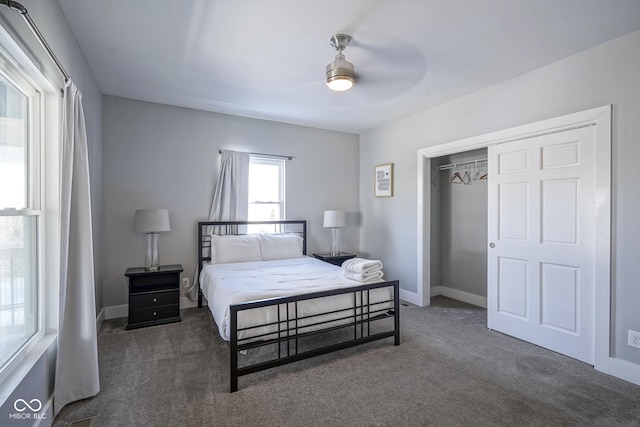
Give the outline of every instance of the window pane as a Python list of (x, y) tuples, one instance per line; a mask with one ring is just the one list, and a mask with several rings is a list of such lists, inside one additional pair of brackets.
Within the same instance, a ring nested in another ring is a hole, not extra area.
[(4, 365), (38, 330), (38, 313), (36, 265), (36, 238), (37, 216), (0, 216), (0, 338), (0, 365)]
[(26, 112), (28, 99), (0, 74), (0, 209), (9, 208), (21, 209), (28, 207), (27, 198), (28, 179), (27, 181), (28, 154)]
[(281, 214), (280, 204), (274, 203), (266, 203), (256, 204), (250, 203), (249, 205), (248, 220), (252, 221), (265, 220), (278, 220), (282, 219)]
[(251, 155), (249, 174), (249, 194), (248, 219), (253, 221), (281, 220), (285, 219), (285, 202), (284, 198), (285, 190), (285, 160), (257, 155)]
[[(39, 292), (38, 226), (40, 218), (40, 201), (31, 196), (40, 194), (38, 187), (32, 187), (40, 182), (32, 176), (39, 176), (39, 170), (33, 169), (38, 162), (40, 142), (32, 139), (39, 135), (38, 120), (32, 120), (35, 113), (34, 106), (40, 102), (37, 88), (33, 87), (20, 70), (12, 66), (12, 62), (4, 57), (0, 59), (0, 248), (0, 366), (3, 371), (11, 359), (35, 336), (40, 333)], [(29, 209), (28, 213), (21, 209)]]
[(265, 202), (276, 202), (280, 201), (280, 164), (251, 163), (250, 167), (249, 180), (249, 201), (252, 202), (260, 201)]

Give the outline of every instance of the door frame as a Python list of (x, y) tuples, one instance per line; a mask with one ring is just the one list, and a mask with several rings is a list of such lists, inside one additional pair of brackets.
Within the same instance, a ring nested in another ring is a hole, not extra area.
[(611, 163), (612, 109), (611, 105), (604, 106), (473, 137), (421, 149), (417, 153), (417, 191), (417, 237), (417, 293), (403, 292), (402, 299), (420, 306), (430, 306), (431, 272), (431, 250), (430, 246), (431, 234), (431, 158), (488, 147), (492, 145), (504, 143), (581, 127), (594, 126), (596, 164), (595, 169), (596, 201), (596, 222), (598, 226), (595, 232), (596, 244), (595, 281), (594, 368), (609, 373), (611, 320), (611, 172)]

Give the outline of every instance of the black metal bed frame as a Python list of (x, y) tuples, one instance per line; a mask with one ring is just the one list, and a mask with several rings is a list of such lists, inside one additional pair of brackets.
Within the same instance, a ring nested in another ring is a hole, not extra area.
[[(400, 319), (399, 282), (395, 280), (338, 289), (230, 305), (230, 392), (238, 391), (238, 378), (245, 375), (374, 341), (392, 337), (396, 346), (400, 344)], [(303, 253), (306, 254), (306, 220), (294, 221), (289, 220), (256, 222), (238, 221), (198, 222), (198, 257), (200, 270), (211, 257), (206, 253), (211, 243), (209, 231), (213, 227), (217, 227), (217, 234), (238, 234), (238, 229), (245, 226), (254, 225), (272, 226), (282, 232), (296, 232), (303, 236)], [(298, 308), (300, 302), (308, 300), (352, 294), (352, 305), (326, 312), (306, 316), (299, 313)], [(238, 329), (238, 315), (245, 311), (258, 309), (273, 306), (277, 311), (277, 320), (269, 323)], [(238, 353), (254, 348), (277, 345), (277, 355), (272, 359), (250, 365), (240, 367)], [(341, 340), (319, 347), (306, 350), (300, 346), (300, 340), (334, 331), (350, 332), (340, 334)], [(387, 300), (371, 302), (370, 296), (371, 290), (393, 288), (392, 297)], [(270, 330), (259, 334), (249, 334), (250, 338), (239, 338), (243, 332), (266, 327)], [(198, 284), (198, 307), (202, 307), (202, 290)], [(392, 328), (385, 327), (385, 320), (393, 319)], [(322, 317), (332, 315), (330, 321)], [(392, 309), (388, 308), (388, 303), (392, 303)]]

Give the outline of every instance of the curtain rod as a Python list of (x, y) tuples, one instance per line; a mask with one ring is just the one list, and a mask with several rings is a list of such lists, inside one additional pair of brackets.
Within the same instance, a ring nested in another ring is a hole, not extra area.
[(70, 77), (48, 44), (32, 19), (27, 10), (22, 4), (16, 1), (8, 0), (0, 0), (0, 4), (5, 6), (20, 13), (23, 18), (44, 49), (48, 54), (64, 77), (66, 83), (70, 78)]
[[(270, 157), (283, 158), (290, 160), (294, 159), (293, 158), (293, 156), (285, 155), (272, 154), (260, 153), (251, 152), (250, 154), (255, 155), (266, 156)], [(218, 150), (219, 154), (222, 154), (222, 149)]]

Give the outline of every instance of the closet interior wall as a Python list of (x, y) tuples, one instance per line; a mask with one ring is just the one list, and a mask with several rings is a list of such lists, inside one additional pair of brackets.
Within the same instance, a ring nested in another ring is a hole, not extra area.
[[(487, 148), (444, 156), (432, 160), (431, 183), (431, 273), (432, 295), (442, 295), (481, 305), (483, 300), (486, 308), (487, 284), (487, 188), (487, 179), (481, 179), (474, 164), (464, 165), (449, 169), (439, 170), (443, 165), (457, 164), (479, 159), (487, 159)], [(456, 171), (464, 178), (465, 184), (456, 178), (453, 183), (449, 181)], [(470, 181), (464, 176), (465, 170), (470, 175)], [(485, 174), (487, 163), (483, 162)]]

